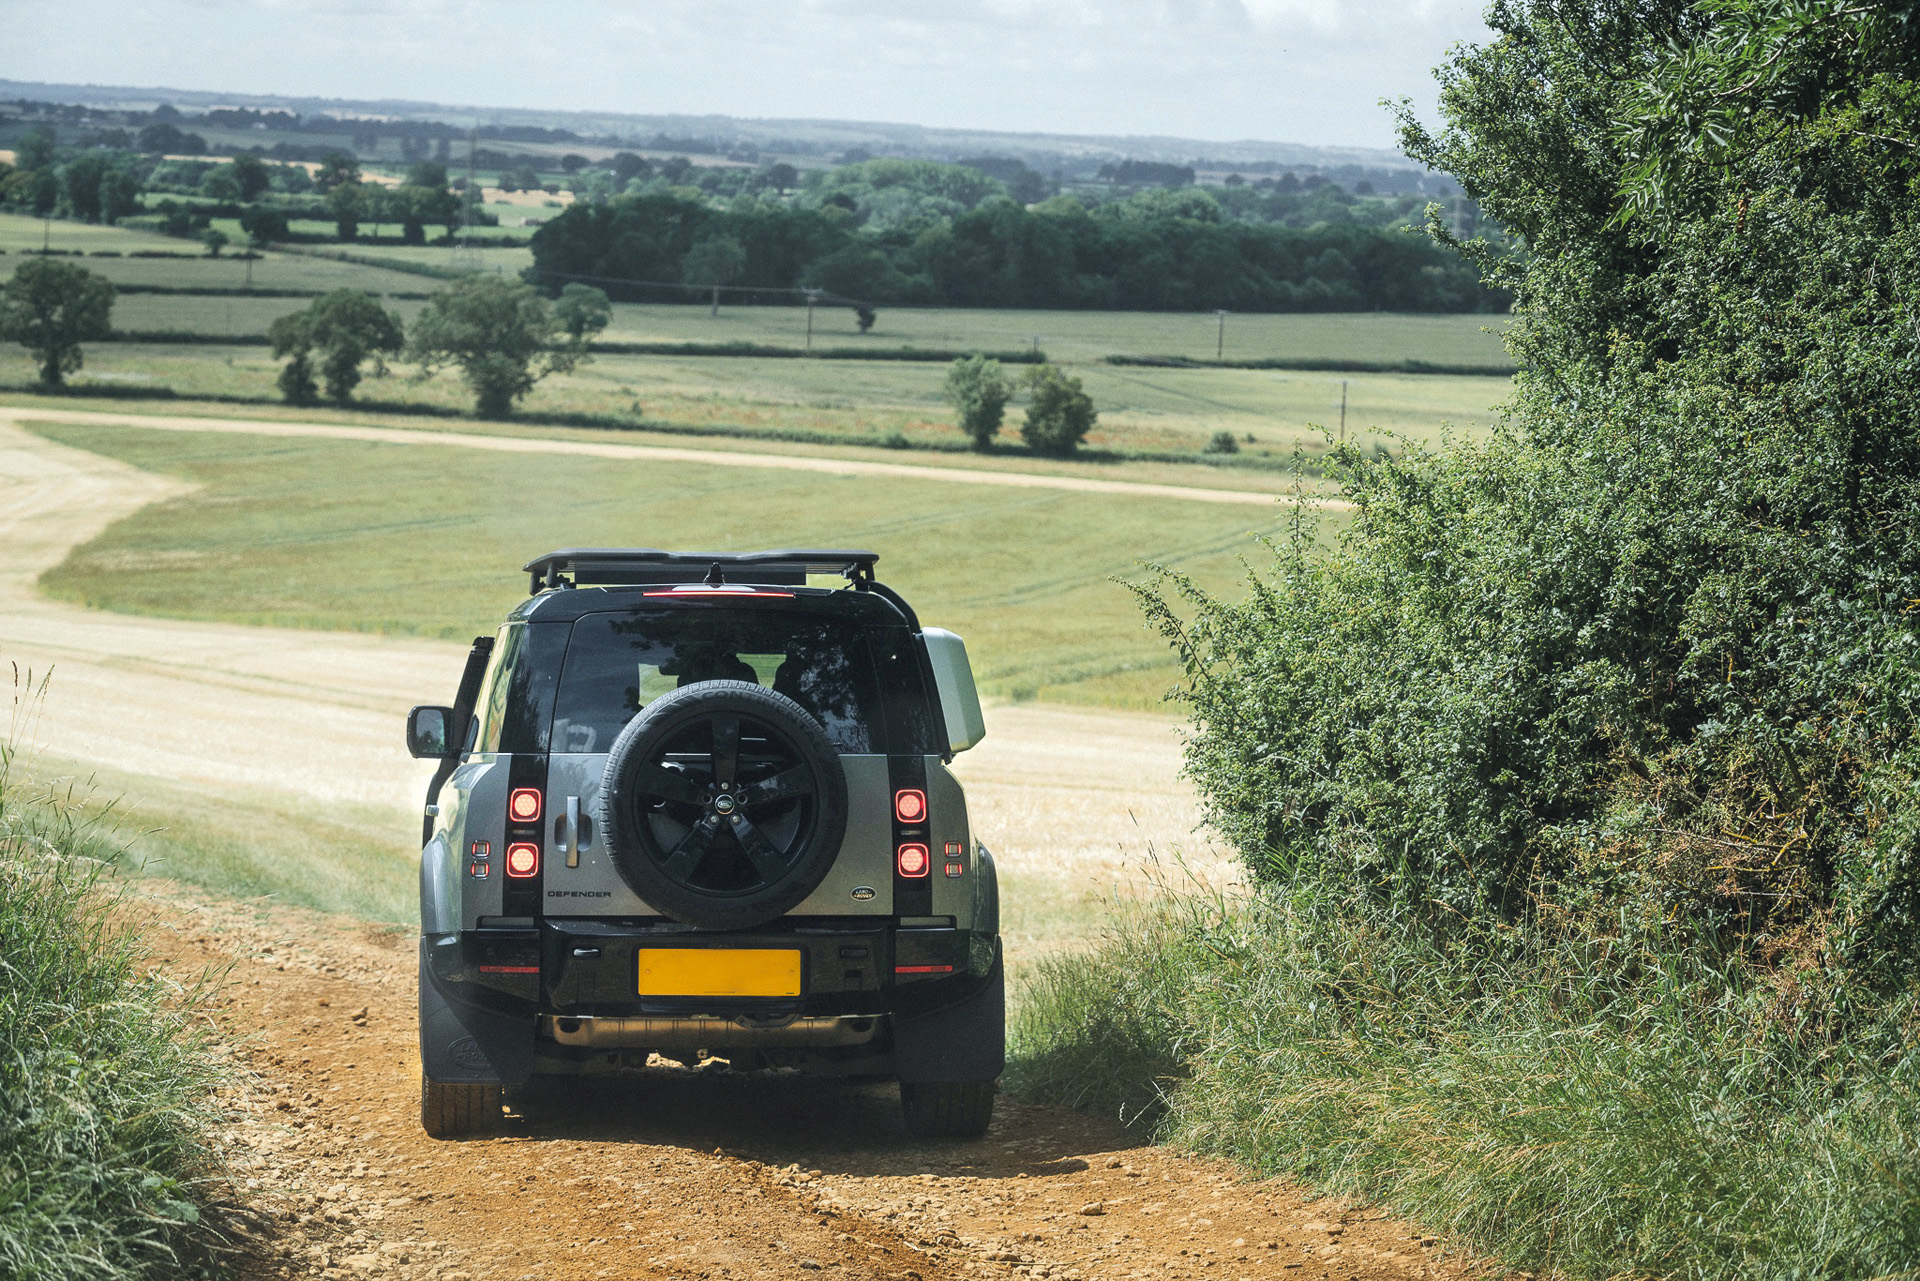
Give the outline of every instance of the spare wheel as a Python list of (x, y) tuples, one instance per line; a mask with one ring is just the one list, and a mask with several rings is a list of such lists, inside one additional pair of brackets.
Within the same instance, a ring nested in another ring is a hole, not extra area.
[(634, 892), (663, 914), (688, 924), (717, 929), (751, 928), (779, 917), (800, 903), (822, 882), (839, 851), (846, 824), (847, 790), (838, 754), (819, 723), (792, 699), (752, 682), (721, 680), (688, 685), (657, 698), (625, 727), (611, 748), (600, 792), (599, 819), (614, 865)]

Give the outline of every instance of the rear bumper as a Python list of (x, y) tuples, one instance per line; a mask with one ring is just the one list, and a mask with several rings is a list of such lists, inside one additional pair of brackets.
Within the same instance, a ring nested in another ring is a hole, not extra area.
[[(769, 1043), (798, 1044), (810, 1029), (821, 1036), (805, 1044), (842, 1046), (863, 1020), (883, 1020), (895, 1014), (913, 1019), (967, 1000), (988, 983), (996, 941), (962, 929), (906, 927), (859, 918), (813, 920), (742, 932), (711, 932), (664, 921), (623, 922), (549, 917), (526, 928), (472, 930), (423, 938), (423, 953), (436, 987), (454, 1002), (561, 1028), (563, 1020), (629, 1041), (613, 1028), (669, 1030), (675, 1023), (719, 1034), (732, 1027), (749, 1036), (764, 1029)], [(642, 996), (638, 991), (639, 952), (648, 947), (785, 950), (800, 952), (800, 994), (780, 997)], [(566, 1044), (581, 1033), (577, 1031), (552, 1038)]]

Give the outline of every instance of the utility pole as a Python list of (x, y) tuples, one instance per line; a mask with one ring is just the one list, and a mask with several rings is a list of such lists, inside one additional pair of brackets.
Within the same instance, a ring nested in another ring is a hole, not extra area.
[(1340, 404), (1340, 440), (1344, 444), (1345, 434), (1345, 425), (1347, 410), (1348, 380), (1343, 379), (1341, 384), (1342, 388), (1342, 398)]
[(1228, 312), (1223, 309), (1216, 309), (1216, 314), (1218, 318), (1218, 327), (1216, 351), (1216, 362), (1224, 359), (1224, 332), (1225, 322)]
[(1040, 351), (1039, 345), (1041, 337), (1040, 335), (1029, 335), (1032, 353), (1037, 361)]
[(710, 314), (710, 318), (717, 318), (720, 300), (720, 285), (716, 282), (712, 287)]
[(804, 289), (806, 300), (807, 309), (806, 332), (806, 350), (811, 351), (813, 332), (813, 310), (819, 291), (815, 289)]

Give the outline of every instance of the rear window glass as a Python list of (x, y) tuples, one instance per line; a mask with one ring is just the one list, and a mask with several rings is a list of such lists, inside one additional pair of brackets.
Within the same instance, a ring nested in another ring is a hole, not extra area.
[(504, 626), (499, 633), (476, 710), (476, 731), (471, 750), (486, 753), (547, 751), (546, 729), (551, 714), (554, 690), (567, 630), (565, 625), (515, 623)]
[[(844, 753), (919, 752), (921, 734), (889, 735), (888, 712), (906, 729), (929, 716), (923, 705), (916, 715), (892, 707), (900, 692), (883, 693), (876, 672), (875, 641), (879, 642), (889, 669), (898, 668), (898, 652), (909, 645), (906, 629), (871, 628), (843, 618), (790, 611), (723, 611), (702, 609), (586, 615), (574, 623), (555, 703), (551, 751), (565, 753), (606, 752), (631, 718), (661, 695), (684, 686), (710, 680), (750, 681), (790, 697), (822, 724), (830, 740)], [(915, 668), (914, 690), (906, 697), (924, 702)], [(890, 737), (908, 745), (889, 747)]]

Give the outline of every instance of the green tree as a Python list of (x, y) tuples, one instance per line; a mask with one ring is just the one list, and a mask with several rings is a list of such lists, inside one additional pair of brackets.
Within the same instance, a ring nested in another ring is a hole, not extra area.
[(61, 191), (67, 210), (73, 218), (88, 222), (98, 222), (100, 218), (100, 187), (102, 178), (111, 165), (108, 156), (100, 150), (88, 150), (76, 155), (60, 168)]
[(229, 168), (241, 200), (248, 202), (255, 200), (268, 189), (271, 179), (268, 169), (260, 157), (244, 152), (233, 155)]
[(56, 171), (50, 167), (23, 170), (19, 187), (21, 201), (35, 216), (44, 217), (50, 216), (58, 205), (60, 194), (60, 185)]
[(305, 311), (280, 316), (270, 324), (268, 334), (274, 358), (288, 357), (276, 380), (277, 387), (286, 402), (298, 406), (311, 405), (318, 402), (318, 388), (314, 374), (312, 347)]
[(435, 294), (412, 324), (406, 356), (420, 366), (424, 378), (449, 365), (457, 365), (476, 398), (477, 412), (485, 418), (504, 418), (538, 380), (550, 374), (571, 370), (584, 356), (582, 343), (554, 344), (562, 330), (559, 321), (533, 287), (490, 274), (474, 274)]
[(14, 144), (16, 168), (28, 171), (50, 169), (54, 166), (56, 155), (54, 134), (44, 127), (38, 127), (22, 135)]
[(1004, 409), (1014, 390), (999, 361), (979, 355), (957, 359), (950, 368), (943, 385), (943, 396), (956, 407), (959, 427), (971, 440), (975, 449), (983, 451), (989, 449), (1003, 422)]
[(106, 279), (75, 264), (47, 258), (38, 258), (22, 263), (0, 290), (0, 340), (17, 342), (29, 349), (39, 364), (41, 384), (49, 388), (61, 387), (65, 375), (79, 370), (83, 364), (82, 342), (101, 340), (109, 335), (111, 309), (116, 291)]
[(241, 188), (238, 180), (230, 166), (223, 165), (208, 169), (198, 184), (198, 194), (223, 203), (238, 201), (241, 196)]
[(682, 278), (690, 284), (712, 287), (711, 314), (717, 315), (721, 287), (739, 279), (746, 266), (745, 250), (737, 239), (729, 236), (713, 236), (696, 241), (687, 252), (682, 264)]
[(362, 179), (362, 175), (353, 157), (341, 151), (330, 151), (325, 153), (313, 177), (314, 186), (323, 193), (330, 193), (342, 185), (358, 185)]
[(605, 329), (611, 318), (611, 305), (607, 294), (598, 288), (574, 281), (564, 286), (554, 307), (554, 316), (575, 345), (582, 345)]
[(405, 179), (405, 185), (427, 188), (445, 188), (448, 184), (448, 176), (446, 166), (438, 162), (422, 160), (409, 165)]
[(359, 225), (367, 213), (366, 188), (356, 180), (333, 184), (327, 194), (328, 209), (335, 221), (337, 238), (342, 242), (352, 242), (357, 238)]
[(1026, 414), (1021, 430), (1022, 438), (1034, 452), (1055, 457), (1069, 457), (1084, 440), (1097, 418), (1093, 402), (1084, 392), (1081, 380), (1050, 364), (1029, 366), (1021, 380), (1028, 396)]
[(290, 233), (287, 215), (284, 211), (255, 204), (242, 211), (239, 221), (242, 230), (246, 233), (251, 247), (258, 250), (272, 243), (286, 240)]
[(289, 403), (304, 404), (313, 402), (316, 365), (328, 398), (337, 404), (347, 404), (362, 376), (361, 366), (371, 358), (377, 375), (385, 372), (384, 357), (399, 355), (405, 343), (400, 319), (363, 290), (343, 289), (325, 294), (301, 311), (281, 316), (268, 329), (274, 357), (291, 357), (280, 377), (280, 390)]
[(806, 282), (844, 299), (859, 300), (882, 300), (898, 296), (901, 275), (881, 249), (869, 245), (856, 243), (847, 245), (815, 262), (805, 273)]
[(112, 223), (141, 211), (139, 196), (142, 184), (136, 175), (121, 167), (113, 167), (102, 175), (100, 186), (100, 215), (103, 222)]
[(223, 231), (217, 228), (209, 228), (201, 234), (200, 238), (209, 257), (218, 257), (221, 252), (230, 242), (230, 237)]

